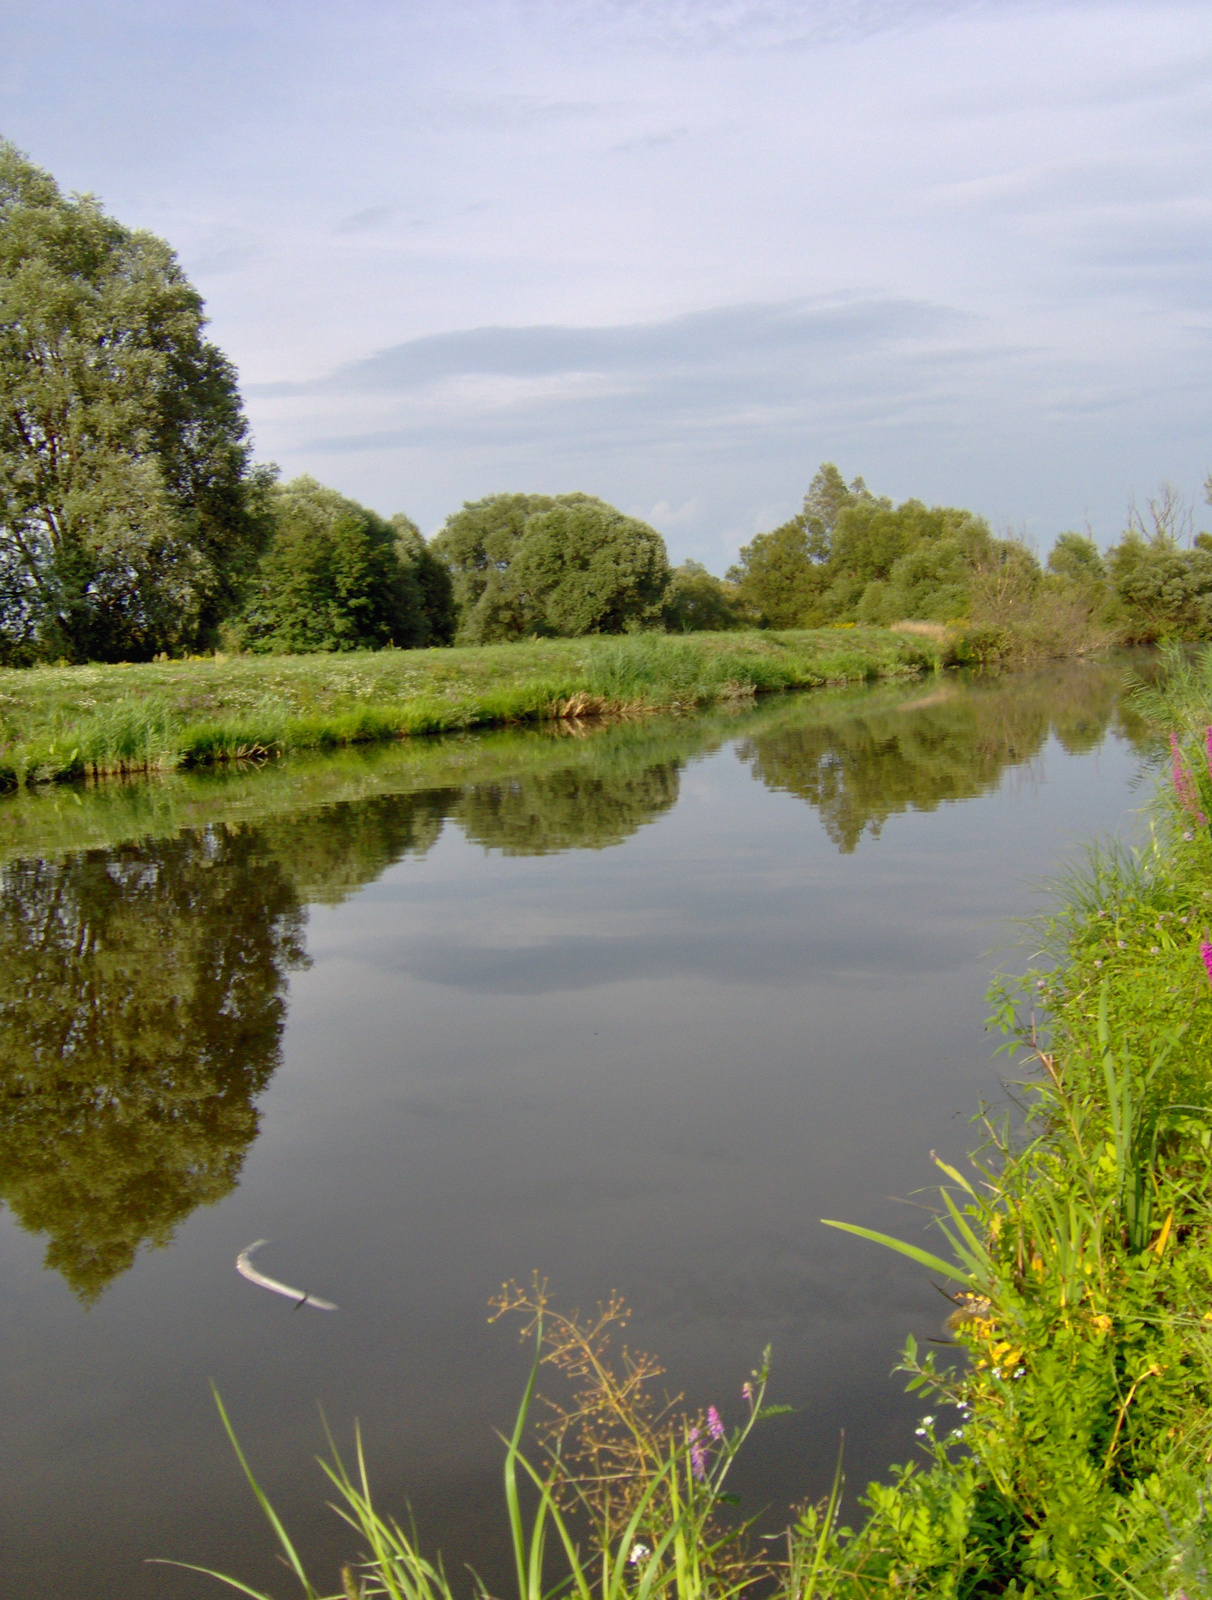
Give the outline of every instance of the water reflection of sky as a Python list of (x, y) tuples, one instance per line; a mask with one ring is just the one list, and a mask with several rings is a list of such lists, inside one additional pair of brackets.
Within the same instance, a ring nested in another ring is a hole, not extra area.
[[(318, 1554), (342, 1549), (310, 1459), (319, 1444), (316, 1399), (338, 1427), (360, 1415), (383, 1494), (458, 1562), (496, 1569), (498, 1447), (491, 1430), (509, 1420), (523, 1361), (510, 1331), (485, 1326), (486, 1299), (505, 1276), (544, 1272), (562, 1303), (587, 1304), (617, 1286), (636, 1308), (632, 1335), (665, 1359), (671, 1384), (729, 1413), (763, 1344), (774, 1343), (775, 1396), (799, 1408), (771, 1430), (742, 1486), (748, 1503), (781, 1505), (823, 1485), (845, 1426), (849, 1474), (860, 1481), (911, 1450), (913, 1410), (887, 1375), (904, 1334), (937, 1335), (946, 1307), (916, 1267), (818, 1226), (826, 1214), (910, 1233), (924, 1218), (903, 1201), (931, 1180), (930, 1149), (959, 1157), (971, 1142), (966, 1118), (998, 1088), (981, 1027), (987, 978), (1039, 878), (1084, 837), (1124, 822), (1139, 759), (1120, 733), (1106, 737), (1116, 686), (1058, 673), (1018, 692), (904, 713), (891, 729), (858, 697), (831, 724), (811, 699), (696, 742), (688, 727), (628, 758), (578, 754), (573, 781), (557, 759), (529, 777), (380, 797), (342, 812), (257, 822), (245, 893), (269, 859), (313, 888), (304, 935), (310, 965), (292, 970), (281, 1055), (235, 1189), (181, 1221), (170, 1250), (147, 1250), (85, 1311), (41, 1261), (45, 1241), (4, 1221), (0, 1380), (8, 1457), (24, 1465), (10, 1489), (8, 1583), (27, 1597), (206, 1594), (205, 1581), (140, 1563), (148, 1554), (202, 1561), (272, 1584), (267, 1542), (212, 1415), (206, 1379), (217, 1380), (272, 1494)], [(339, 1316), (301, 1314), (236, 1277), (235, 1252), (264, 1236), (263, 1269), (339, 1302)], [(795, 791), (823, 783), (848, 828), (878, 793), (881, 766), (900, 798), (887, 815), (845, 837)], [(966, 741), (974, 796), (959, 799)]]

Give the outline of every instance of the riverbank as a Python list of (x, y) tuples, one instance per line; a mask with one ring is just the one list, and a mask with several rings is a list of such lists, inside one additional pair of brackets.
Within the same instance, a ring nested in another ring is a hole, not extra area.
[(458, 730), (534, 722), (686, 710), (773, 692), (916, 676), (937, 666), (934, 641), (882, 629), (816, 630), (549, 640), (473, 648), (274, 657), (254, 656), (0, 671), (0, 788), (189, 767)]
[(950, 1333), (967, 1363), (952, 1370), (944, 1354), (907, 1349), (902, 1368), (929, 1408), (919, 1431), (928, 1461), (867, 1490), (867, 1522), (853, 1537), (807, 1517), (799, 1531), (821, 1553), (831, 1595), (860, 1597), (876, 1593), (1207, 1596), (1212, 1529), (1205, 1503), (1212, 1447), (1212, 935), (1212, 651), (1195, 670), (1175, 653), (1161, 685), (1137, 695), (1142, 709), (1188, 736), (1172, 736), (1170, 765), (1154, 799), (1150, 847), (1139, 854), (1097, 846), (1062, 885), (1032, 972), (999, 992), (990, 1026), (1004, 1034), (1023, 1077), (1014, 1094), (1026, 1114), (1018, 1127), (984, 1119), (984, 1142), (967, 1175), (940, 1162), (942, 1254), (883, 1239), (927, 1267), (953, 1298)]

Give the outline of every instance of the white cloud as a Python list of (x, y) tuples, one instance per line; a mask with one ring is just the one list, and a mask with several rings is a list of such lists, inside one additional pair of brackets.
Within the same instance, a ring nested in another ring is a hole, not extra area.
[(240, 366), (260, 450), (388, 510), (407, 507), (429, 528), (462, 499), (500, 488), (586, 488), (626, 506), (697, 507), (667, 524), (673, 552), (724, 566), (741, 540), (795, 509), (817, 463), (828, 457), (887, 493), (973, 504), (1000, 523), (1048, 532), (1092, 517), (1101, 537), (1116, 532), (1128, 490), (1171, 476), (1192, 492), (1212, 461), (1212, 411), (1206, 379), (1212, 299), (1212, 11), (1167, 0), (456, 0), (440, 7), (360, 0), (339, 9), (310, 0), (50, 1), (0, 18), (4, 129), (71, 188), (94, 189), (118, 217), (168, 236), (207, 297), (214, 335)]

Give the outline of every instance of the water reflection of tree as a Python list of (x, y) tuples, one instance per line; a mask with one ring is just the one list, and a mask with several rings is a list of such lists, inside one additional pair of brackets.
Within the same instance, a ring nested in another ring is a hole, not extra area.
[[(583, 740), (520, 741), (512, 762), (492, 743), (483, 763), (428, 789), (305, 805), (253, 821), (228, 821), (45, 860), (19, 859), (0, 869), (0, 1193), (20, 1224), (49, 1238), (46, 1259), (84, 1300), (92, 1299), (130, 1265), (142, 1243), (163, 1244), (193, 1209), (230, 1193), (258, 1128), (255, 1101), (279, 1064), (287, 974), (304, 961), (302, 938), (306, 902), (339, 903), (407, 854), (425, 855), (450, 817), (474, 843), (515, 856), (613, 846), (673, 808), (684, 764), (738, 730), (733, 722), (695, 718), (671, 725), (626, 725)], [(966, 690), (943, 684), (913, 695), (814, 697), (751, 713), (738, 751), (761, 780), (818, 806), (831, 837), (846, 851), (896, 813), (975, 795), (994, 785), (1009, 764), (1029, 760), (1051, 731), (1073, 752), (1096, 744), (1117, 712), (1120, 671), (1087, 671)]]
[(1070, 754), (1095, 747), (1113, 723), (1128, 732), (1121, 715), (1122, 671), (1115, 667), (1079, 666), (1066, 673), (1054, 670), (1038, 677), (1022, 674), (966, 689), (948, 683), (900, 704), (848, 705), (834, 717), (807, 719), (793, 714), (772, 722), (738, 745), (738, 755), (767, 786), (798, 795), (819, 811), (827, 833), (844, 853), (853, 852), (864, 833), (877, 838), (888, 817), (911, 810), (932, 811), (945, 802), (971, 798), (996, 787), (1007, 768), (1031, 761), (1052, 733)]
[(214, 830), (139, 846), (8, 865), (0, 883), (0, 1192), (22, 1226), (49, 1235), (46, 1259), (84, 1299), (91, 1299), (130, 1264), (144, 1239), (161, 1244), (196, 1206), (217, 1200), (231, 1189), (258, 1124), (253, 1102), (278, 1064), (285, 972), (302, 960), (300, 907), (291, 880), (263, 856), (254, 832)]
[(469, 786), (459, 799), (455, 816), (468, 839), (511, 855), (544, 854), (578, 848), (604, 848), (620, 843), (642, 826), (671, 809), (678, 796), (680, 763), (670, 760), (651, 763), (623, 763), (606, 767), (580, 766)]

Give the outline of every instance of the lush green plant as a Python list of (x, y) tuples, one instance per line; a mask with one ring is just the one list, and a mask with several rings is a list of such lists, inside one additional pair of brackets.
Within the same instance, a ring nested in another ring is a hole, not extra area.
[(51, 176), (28, 163), (11, 144), (0, 142), (0, 658), (14, 664), (45, 658), (144, 660), (163, 650), (194, 650), (211, 644), (268, 532), (263, 501), (272, 473), (254, 470), (233, 368), (205, 338), (201, 300), (163, 240), (121, 227), (90, 197), (64, 198)]
[(874, 501), (860, 477), (848, 487), (834, 463), (823, 463), (812, 481), (799, 514), (769, 533), (762, 533), (740, 549), (738, 563), (728, 572), (728, 581), (736, 586), (739, 604), (752, 620), (765, 627), (786, 628), (816, 624), (827, 619), (820, 597), (827, 584), (834, 529), (844, 509)]

